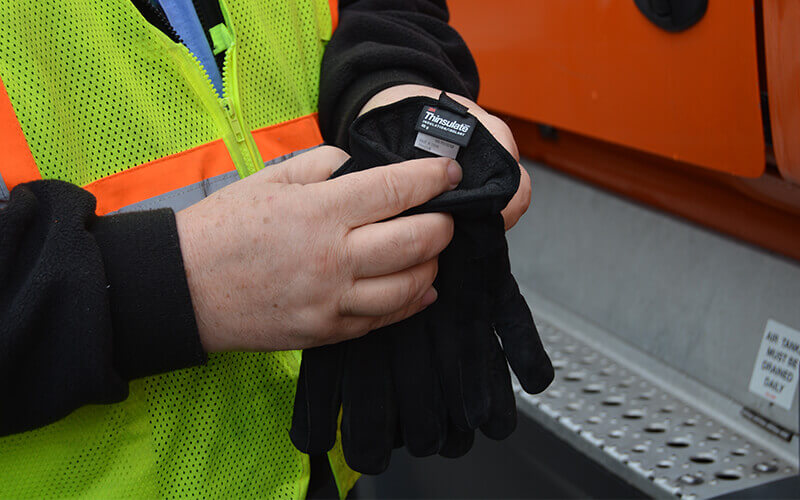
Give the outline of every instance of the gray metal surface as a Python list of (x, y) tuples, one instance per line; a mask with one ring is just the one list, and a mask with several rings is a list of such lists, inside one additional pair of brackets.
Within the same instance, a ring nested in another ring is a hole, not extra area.
[[(534, 182), (532, 209), (509, 234), (513, 270), (534, 313), (557, 369), (555, 384), (542, 395), (530, 396), (517, 392), (518, 408), (539, 431), (523, 428), (503, 443), (491, 443), (460, 460), (393, 458), (393, 468), (383, 476), (366, 481), (376, 496), (392, 498), (411, 497), (632, 497), (610, 482), (602, 484), (597, 477), (619, 479), (652, 497), (706, 498), (730, 495), (745, 498), (798, 498), (798, 435), (788, 444), (739, 415), (745, 405), (796, 431), (798, 426), (797, 400), (788, 412), (748, 393), (750, 376), (766, 322), (770, 317), (795, 328), (800, 327), (800, 265), (615, 196), (538, 165), (526, 162)], [(504, 488), (510, 481), (497, 470), (513, 470), (514, 488)]]
[(534, 181), (532, 209), (509, 234), (513, 270), (519, 282), (553, 302), (592, 321), (613, 336), (667, 364), (699, 385), (708, 387), (743, 406), (750, 407), (787, 428), (798, 431), (798, 405), (796, 397), (790, 412), (748, 392), (749, 381), (765, 325), (770, 318), (800, 330), (800, 264), (783, 258), (615, 196), (534, 163), (524, 162)]
[(569, 313), (526, 291), (527, 300), (536, 308), (540, 333), (556, 368), (556, 381), (544, 394), (532, 396), (516, 390), (520, 409), (579, 450), (643, 491), (656, 497), (709, 498), (798, 475), (796, 462), (762, 434), (742, 426), (725, 425), (727, 418), (707, 405), (695, 405), (683, 398), (684, 393), (660, 377), (669, 368), (646, 356), (617, 350), (608, 335), (574, 317)]

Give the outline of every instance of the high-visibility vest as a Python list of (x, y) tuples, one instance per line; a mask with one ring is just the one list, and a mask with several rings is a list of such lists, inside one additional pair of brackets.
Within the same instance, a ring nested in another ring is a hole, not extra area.
[[(268, 163), (322, 143), (316, 116), (321, 57), (336, 23), (337, 2), (325, 0), (221, 0), (225, 22), (219, 42), (226, 49), (223, 98), (218, 97), (198, 62), (183, 45), (175, 43), (146, 21), (130, 0), (14, 0), (0, 2), (0, 201), (17, 184), (42, 178), (60, 179), (82, 186), (97, 196), (99, 214), (167, 206), (180, 209)], [(209, 356), (208, 365), (132, 381), (128, 399), (115, 405), (89, 405), (46, 427), (0, 439), (0, 497), (254, 497), (290, 499), (305, 497), (309, 476), (309, 458), (295, 450), (288, 437), (300, 352), (228, 353)], [(341, 495), (346, 494), (358, 476), (346, 467), (339, 444), (328, 454)]]

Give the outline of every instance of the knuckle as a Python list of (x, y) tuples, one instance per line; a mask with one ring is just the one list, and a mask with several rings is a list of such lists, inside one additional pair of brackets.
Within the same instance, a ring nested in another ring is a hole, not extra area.
[(446, 248), (452, 238), (454, 231), (454, 225), (452, 217), (448, 214), (439, 213), (425, 214), (426, 219), (415, 228), (412, 237), (411, 244), (414, 255), (426, 261), (437, 255)]
[(341, 295), (336, 302), (334, 315), (338, 318), (351, 315), (354, 309), (354, 305), (357, 299), (356, 291), (352, 288), (350, 291)]
[(526, 205), (530, 203), (531, 198), (532, 194), (532, 184), (531, 179), (526, 170), (523, 167), (520, 183), (520, 189), (523, 194), (523, 199), (526, 203)]
[(416, 224), (412, 223), (407, 225), (406, 233), (404, 236), (405, 242), (400, 245), (401, 247), (415, 257), (423, 255), (426, 251), (426, 246), (424, 241)]
[(337, 325), (331, 336), (331, 343), (339, 342), (362, 336), (368, 333), (371, 329), (370, 322), (357, 318), (349, 317), (351, 318), (341, 318), (337, 323)]
[(499, 117), (494, 115), (489, 115), (488, 119), (495, 134), (497, 134), (507, 139), (513, 137), (511, 130), (507, 123)]
[(324, 145), (317, 148), (318, 154), (324, 155), (330, 159), (343, 162), (349, 159), (349, 155), (344, 151), (337, 147), (328, 145)]
[(433, 283), (437, 274), (438, 270), (438, 258), (433, 258), (435, 259), (431, 259), (426, 267), (426, 272), (423, 283), (423, 286), (420, 287), (420, 292), (426, 291)]
[(423, 276), (418, 276), (416, 272), (407, 273), (406, 278), (402, 280), (400, 292), (400, 296), (402, 299), (402, 304), (405, 305), (413, 302), (415, 299), (424, 281)]
[(499, 142), (505, 146), (515, 159), (519, 160), (519, 151), (512, 131), (506, 122), (497, 116), (492, 115), (490, 118), (491, 120), (492, 126), (491, 126), (493, 133)]
[(325, 199), (327, 203), (320, 207), (325, 213), (337, 215), (333, 217), (339, 220), (341, 216), (348, 218), (358, 211), (360, 204), (353, 203), (353, 200), (361, 199), (364, 193), (368, 191), (361, 176), (345, 176), (335, 180), (340, 182), (336, 186), (336, 190), (329, 196)]
[(447, 214), (441, 214), (440, 220), (442, 225), (439, 233), (443, 238), (443, 242), (442, 249), (444, 249), (449, 243), (451, 241), (454, 234), (454, 221), (451, 215)]
[(403, 191), (401, 187), (402, 183), (395, 171), (388, 169), (387, 168), (381, 177), (383, 185), (382, 187), (386, 202), (389, 208), (396, 213), (402, 211), (404, 207), (404, 202)]
[(494, 117), (496, 121), (498, 128), (505, 138), (509, 139), (509, 140), (513, 141), (513, 134), (510, 128), (507, 123), (498, 117)]

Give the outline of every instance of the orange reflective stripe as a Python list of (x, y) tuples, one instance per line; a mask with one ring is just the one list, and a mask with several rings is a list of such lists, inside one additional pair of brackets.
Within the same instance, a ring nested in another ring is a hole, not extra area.
[(255, 130), (252, 134), (262, 158), (266, 161), (303, 149), (307, 149), (318, 145), (323, 142), (317, 119), (317, 114), (313, 113), (289, 121)]
[(124, 207), (214, 176), (236, 169), (224, 143), (221, 139), (141, 165), (93, 182), (83, 187), (97, 197), (97, 213), (101, 215), (118, 210)]
[[(97, 197), (97, 213), (101, 215), (116, 211), (122, 208), (236, 169), (222, 139), (206, 144), (141, 165), (93, 182), (83, 187)], [(254, 131), (253, 136), (263, 159), (269, 160), (318, 145), (323, 142), (315, 113)]]
[(0, 166), (0, 173), (9, 191), (18, 184), (42, 178), (36, 165), (2, 80), (0, 80), (0, 150), (3, 156)]
[(335, 31), (338, 25), (339, 10), (338, 7), (338, 0), (329, 0), (330, 10), (331, 10), (332, 26), (332, 31)]
[[(101, 215), (118, 210), (124, 207), (236, 169), (224, 143), (221, 139), (141, 165), (93, 182), (83, 187), (97, 197), (97, 213)], [(18, 184), (41, 178), (5, 88), (0, 80), (0, 144), (4, 157), (0, 164), (0, 174), (9, 191)], [(322, 142), (316, 112), (302, 117), (254, 131), (253, 137), (263, 159), (269, 160), (318, 145)]]

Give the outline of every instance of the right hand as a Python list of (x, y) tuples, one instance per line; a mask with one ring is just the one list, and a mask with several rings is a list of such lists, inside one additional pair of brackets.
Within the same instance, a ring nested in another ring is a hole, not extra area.
[(436, 274), (438, 254), (448, 245), (453, 233), (453, 220), (448, 214), (420, 214), (381, 222), (455, 187), (461, 179), (461, 168), (453, 161), (446, 158), (419, 159), (356, 173), (331, 180), (325, 180), (348, 159), (345, 152), (332, 147), (321, 147), (254, 174), (215, 193), (204, 200), (176, 214), (180, 244), (201, 341), (206, 351), (264, 351), (302, 349), (349, 339), (416, 314), (437, 299), (432, 284)]

